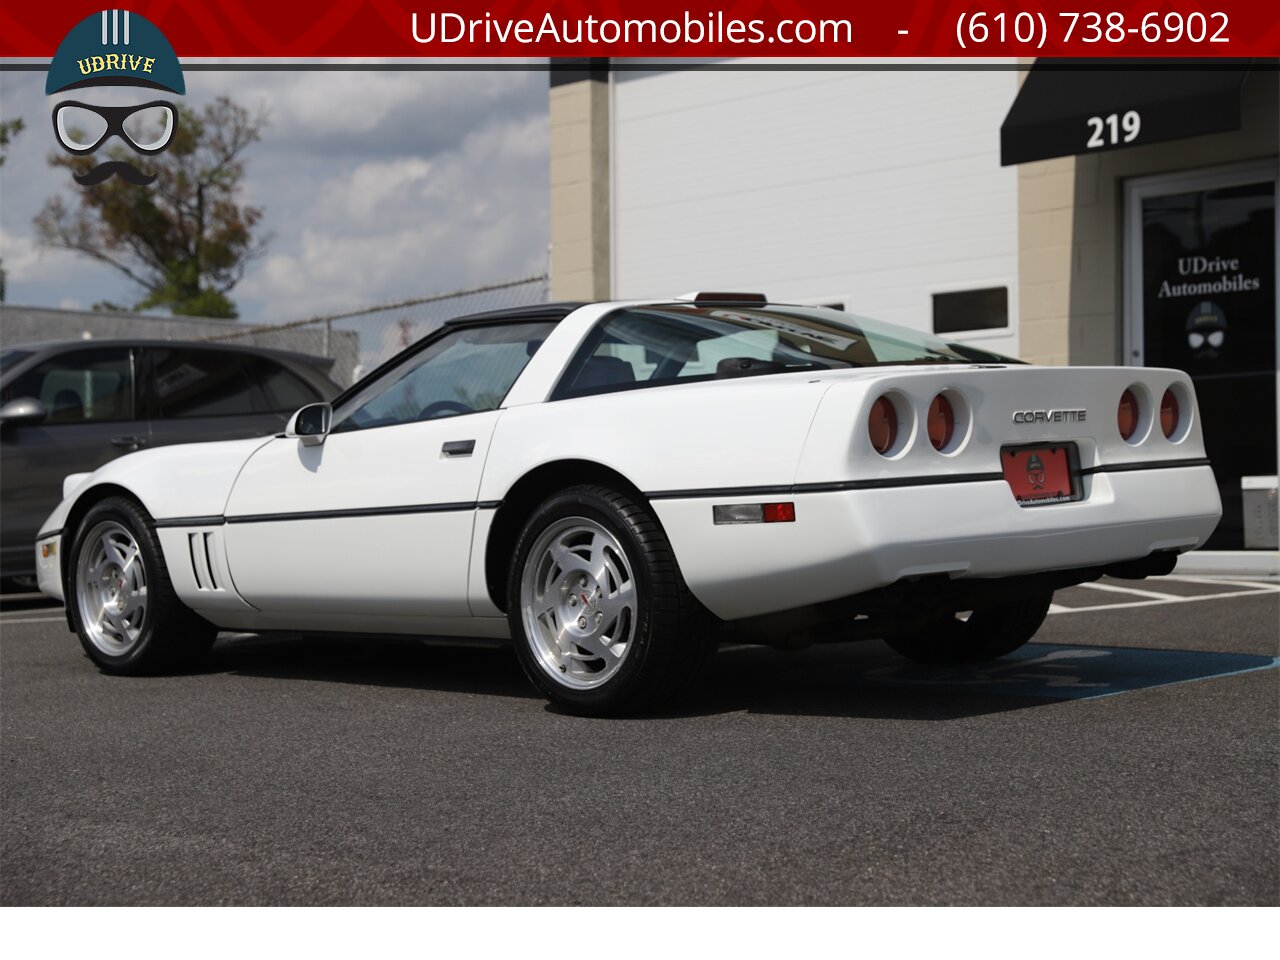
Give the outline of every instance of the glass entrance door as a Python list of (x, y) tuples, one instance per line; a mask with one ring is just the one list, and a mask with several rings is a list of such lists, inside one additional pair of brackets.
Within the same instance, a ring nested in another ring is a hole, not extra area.
[(1207, 451), (1219, 483), (1224, 513), (1222, 522), (1206, 546), (1210, 549), (1244, 549), (1241, 476), (1274, 476), (1277, 471), (1277, 403), (1277, 228), (1276, 223), (1277, 163), (1271, 162), (1133, 180), (1126, 185), (1126, 357), (1132, 364), (1183, 369), (1191, 375), (1197, 394)]

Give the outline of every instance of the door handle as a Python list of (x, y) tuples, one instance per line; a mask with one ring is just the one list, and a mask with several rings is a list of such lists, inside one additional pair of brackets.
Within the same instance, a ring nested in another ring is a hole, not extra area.
[(110, 443), (114, 446), (131, 450), (136, 450), (147, 442), (144, 438), (136, 436), (122, 436), (110, 438)]
[(452, 441), (445, 442), (442, 446), (442, 454), (446, 457), (459, 457), (470, 456), (474, 451), (475, 443), (474, 439), (470, 440)]

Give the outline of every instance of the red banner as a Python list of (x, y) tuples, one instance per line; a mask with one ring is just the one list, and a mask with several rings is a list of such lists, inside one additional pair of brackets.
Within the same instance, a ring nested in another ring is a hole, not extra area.
[[(1272, 0), (943, 0), (851, 3), (845, 0), (481, 0), (314, 0), (304, 3), (210, 0), (204, 3), (178, 3), (171, 0), (132, 0), (128, 9), (149, 19), (171, 42), (178, 56), (235, 58), (420, 57), (446, 58), (595, 57), (687, 58), (692, 57), (973, 57), (1280, 57), (1280, 4)], [(0, 56), (49, 58), (72, 26), (104, 10), (101, 1), (65, 0), (58, 3), (8, 3), (0, 12)]]

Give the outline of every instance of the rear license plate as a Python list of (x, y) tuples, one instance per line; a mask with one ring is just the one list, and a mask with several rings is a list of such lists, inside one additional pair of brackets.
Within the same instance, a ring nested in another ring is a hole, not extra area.
[(1077, 447), (1074, 443), (1054, 444), (1023, 445), (1002, 448), (1001, 457), (1004, 478), (1009, 485), (1018, 503), (1024, 506), (1034, 506), (1082, 500)]

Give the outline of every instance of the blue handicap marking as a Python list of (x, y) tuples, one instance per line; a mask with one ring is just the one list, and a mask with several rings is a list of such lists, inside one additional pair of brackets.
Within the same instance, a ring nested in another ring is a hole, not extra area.
[(1125, 693), (1146, 688), (1240, 674), (1280, 667), (1280, 657), (1230, 653), (1132, 648), (1028, 644), (1012, 654), (997, 661), (961, 667), (929, 667), (901, 660), (863, 672), (863, 677), (872, 682), (912, 686), (938, 686), (954, 690), (1058, 700), (1088, 699)]

